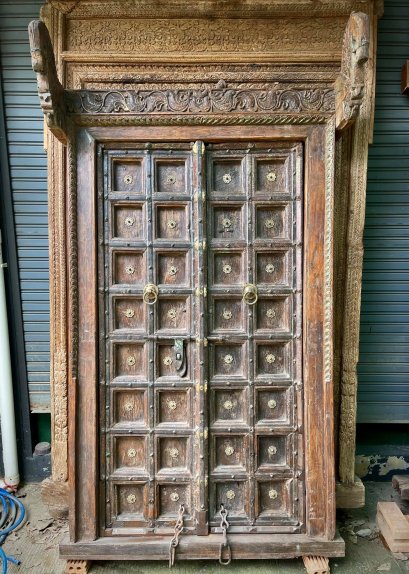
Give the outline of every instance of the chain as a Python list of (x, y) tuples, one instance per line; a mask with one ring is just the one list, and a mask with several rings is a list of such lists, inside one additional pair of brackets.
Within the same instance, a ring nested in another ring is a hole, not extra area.
[(179, 539), (180, 535), (183, 531), (183, 519), (185, 512), (185, 505), (181, 504), (179, 508), (178, 517), (174, 529), (174, 535), (170, 543), (169, 550), (169, 568), (173, 567), (175, 560), (175, 552), (177, 547), (179, 543)]
[[(220, 527), (222, 530), (223, 536), (223, 540), (220, 545), (219, 556), (219, 563), (222, 565), (229, 565), (232, 558), (231, 553), (231, 549), (227, 539), (227, 530), (229, 527), (229, 522), (227, 521), (227, 517), (228, 513), (223, 504), (220, 504), (220, 514), (221, 518)], [(223, 555), (225, 550), (226, 557), (224, 560)]]

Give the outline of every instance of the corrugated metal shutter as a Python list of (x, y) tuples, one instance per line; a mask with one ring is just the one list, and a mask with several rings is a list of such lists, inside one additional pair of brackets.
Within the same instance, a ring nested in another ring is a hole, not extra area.
[(370, 147), (367, 192), (367, 206), (361, 324), (361, 344), (359, 369), (358, 422), (409, 422), (409, 98), (400, 94), (400, 73), (402, 65), (409, 56), (409, 2), (405, 0), (385, 0), (385, 13), (379, 24), (374, 144)]
[(43, 145), (43, 119), (38, 100), (35, 77), (31, 67), (27, 28), (29, 21), (38, 17), (43, 0), (8, 2), (1, 0), (0, 5), (0, 37), (1, 61), (6, 120), (6, 135), (8, 144), (10, 172), (14, 207), (23, 312), (25, 344), (31, 407), (33, 411), (50, 410), (49, 359), (49, 299), (48, 254), (47, 187), (47, 163)]

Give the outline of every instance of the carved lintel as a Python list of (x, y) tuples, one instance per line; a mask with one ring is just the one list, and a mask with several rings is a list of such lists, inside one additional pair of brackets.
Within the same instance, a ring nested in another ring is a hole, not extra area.
[(65, 95), (68, 113), (93, 115), (98, 114), (124, 115), (131, 114), (190, 114), (241, 113), (276, 112), (294, 114), (300, 113), (313, 114), (329, 114), (334, 111), (334, 91), (328, 88), (282, 88), (269, 84), (260, 89), (249, 85), (237, 87), (228, 86), (225, 81), (220, 80), (214, 85), (203, 85), (192, 88), (166, 88), (126, 90), (68, 90)]
[(51, 131), (63, 144), (67, 144), (67, 138), (65, 126), (65, 117), (64, 90), (59, 81), (57, 74), (54, 54), (51, 41), (48, 30), (44, 23), (39, 20), (33, 20), (28, 27), (32, 63), (32, 67), (36, 74), (38, 91), (41, 105), (48, 126)]
[(365, 89), (365, 65), (369, 57), (369, 43), (370, 31), (369, 16), (360, 12), (356, 12), (351, 14), (350, 18), (347, 25), (344, 37), (342, 57), (341, 71), (336, 83), (336, 125), (337, 129), (342, 129), (351, 125), (359, 113), (360, 108), (364, 97)]

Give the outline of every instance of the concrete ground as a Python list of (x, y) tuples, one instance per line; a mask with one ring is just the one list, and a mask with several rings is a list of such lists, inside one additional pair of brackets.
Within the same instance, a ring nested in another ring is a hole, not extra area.
[[(376, 504), (378, 500), (390, 501), (399, 499), (389, 483), (371, 482), (365, 484), (367, 503), (364, 509), (339, 512), (338, 526), (346, 542), (346, 558), (331, 560), (331, 574), (372, 574), (385, 573), (392, 574), (409, 573), (409, 555), (392, 555), (379, 538), (375, 525)], [(22, 564), (18, 567), (10, 564), (9, 574), (27, 573), (34, 574), (62, 574), (64, 570), (64, 563), (58, 559), (58, 543), (67, 530), (65, 522), (52, 520), (41, 502), (38, 485), (31, 484), (23, 488), (20, 492), (29, 514), (28, 521), (19, 531), (8, 538), (4, 546), (6, 552), (21, 560)], [(176, 563), (172, 574), (220, 574), (228, 572), (232, 574), (251, 574), (256, 570), (258, 574), (301, 574), (305, 571), (301, 560), (281, 561), (235, 561), (227, 568), (221, 566), (216, 562), (188, 562)], [(167, 563), (147, 562), (94, 562), (91, 574), (165, 574), (168, 570)], [(403, 508), (404, 513), (409, 513), (409, 508)]]

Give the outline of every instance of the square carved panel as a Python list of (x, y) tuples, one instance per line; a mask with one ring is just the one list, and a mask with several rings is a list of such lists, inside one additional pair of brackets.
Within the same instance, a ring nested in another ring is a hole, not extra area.
[(260, 471), (270, 472), (275, 469), (279, 468), (281, 470), (290, 468), (291, 454), (293, 446), (292, 435), (281, 435), (275, 434), (273, 435), (259, 435), (256, 437), (257, 449), (257, 470)]
[(223, 159), (221, 158), (212, 160), (212, 177), (211, 179), (212, 191), (216, 193), (222, 193), (226, 195), (230, 194), (235, 195), (245, 193), (244, 168), (244, 160), (241, 158)]
[(267, 425), (280, 426), (289, 425), (292, 421), (293, 395), (291, 387), (287, 388), (275, 388), (256, 388), (256, 424), (262, 426)]
[(272, 286), (286, 286), (291, 287), (293, 283), (293, 271), (291, 267), (292, 253), (289, 251), (280, 251), (260, 251), (255, 253), (256, 261), (256, 279), (257, 283)]
[(146, 322), (147, 318), (146, 313), (146, 306), (141, 297), (129, 297), (115, 296), (112, 298), (113, 306), (113, 330), (133, 330), (141, 332), (146, 332)]
[(172, 379), (176, 378), (182, 380), (188, 379), (191, 366), (191, 354), (190, 356), (191, 349), (189, 344), (185, 342), (184, 345), (184, 351), (187, 357), (187, 373), (181, 378), (176, 369), (175, 359), (173, 350), (174, 342), (170, 343), (163, 342), (156, 344), (156, 354), (155, 371), (156, 379), (168, 378)]
[(157, 312), (155, 313), (156, 325), (156, 330), (159, 332), (169, 332), (178, 334), (183, 333), (187, 334), (190, 329), (190, 297), (182, 297), (178, 298), (174, 297), (167, 297), (160, 294), (157, 306)]
[(191, 283), (191, 270), (189, 266), (189, 253), (185, 250), (181, 250), (177, 251), (161, 251), (156, 252), (157, 278), (157, 284), (162, 285), (169, 285), (185, 287), (189, 286)]
[(157, 204), (155, 206), (155, 227), (154, 238), (158, 240), (177, 241), (183, 240), (186, 241), (190, 239), (190, 222), (189, 205)]
[(258, 300), (255, 311), (256, 311), (256, 331), (264, 332), (291, 333), (292, 317), (292, 298), (283, 296), (281, 297), (271, 297), (267, 298), (261, 297)]
[(241, 435), (229, 435), (227, 436), (214, 435), (212, 438), (212, 448), (211, 452), (212, 462), (212, 470), (216, 472), (245, 472), (247, 469), (249, 444), (247, 436)]
[(211, 358), (210, 365), (213, 370), (213, 377), (219, 379), (228, 380), (232, 378), (237, 378), (242, 379), (246, 377), (247, 369), (247, 348), (245, 344), (220, 344), (216, 345), (211, 345), (210, 348)]
[(192, 413), (190, 395), (190, 390), (158, 389), (156, 391), (156, 424), (161, 425), (175, 425), (189, 427), (191, 426)]
[(119, 390), (115, 389), (112, 393), (112, 399), (113, 403), (112, 408), (114, 425), (130, 427), (128, 426), (146, 426), (148, 421), (147, 417), (148, 413), (147, 394), (147, 390)]
[(147, 472), (147, 467), (146, 436), (115, 436), (111, 438), (113, 442), (111, 456), (114, 462), (114, 472), (119, 473), (131, 474), (136, 473), (142, 474)]
[(210, 328), (212, 332), (238, 332), (242, 333), (245, 331), (246, 319), (244, 304), (242, 298), (232, 296), (230, 297), (214, 297), (210, 299), (209, 314)]
[(256, 228), (255, 235), (256, 239), (263, 240), (286, 240), (290, 241), (292, 238), (291, 211), (291, 207), (289, 204), (281, 205), (267, 205), (264, 204), (256, 206), (255, 215)]
[(185, 505), (185, 512), (188, 516), (191, 511), (191, 494), (190, 483), (162, 483), (157, 486), (157, 506), (158, 518), (167, 520), (170, 519), (174, 520), (177, 517), (181, 503)]
[(256, 378), (281, 378), (288, 379), (291, 375), (291, 354), (292, 342), (278, 342), (274, 343), (266, 342), (256, 342)]
[(117, 239), (131, 241), (140, 241), (145, 239), (145, 228), (144, 223), (146, 218), (145, 216), (143, 204), (130, 204), (116, 203), (111, 205), (112, 213), (112, 220), (111, 231), (113, 239)]
[(117, 515), (117, 519), (136, 522), (145, 521), (148, 519), (148, 488), (147, 484), (114, 484), (114, 497)]
[(142, 286), (146, 281), (146, 267), (145, 252), (129, 250), (127, 251), (113, 251), (112, 255), (113, 259), (112, 280), (113, 284), (123, 284), (135, 286)]
[(293, 515), (293, 479), (285, 479), (283, 480), (274, 480), (257, 483), (256, 510), (256, 517), (260, 519), (266, 518), (271, 520), (275, 518), (280, 519), (290, 519)]
[(211, 205), (211, 213), (210, 217), (211, 227), (211, 237), (215, 239), (232, 240), (243, 240), (245, 237), (243, 215), (243, 207), (241, 204), (237, 205), (233, 204), (226, 204), (222, 205), (220, 203)]
[(247, 424), (248, 420), (248, 401), (247, 396), (248, 388), (236, 389), (225, 388), (227, 389), (213, 389), (211, 392), (211, 402), (212, 420), (214, 424), (222, 424), (231, 426)]
[(273, 158), (269, 157), (264, 158), (260, 157), (255, 159), (255, 173), (256, 177), (255, 188), (256, 193), (268, 194), (283, 193), (284, 192), (291, 193), (292, 191), (291, 187), (290, 162), (289, 156), (285, 157), (277, 157)]
[(144, 178), (143, 159), (136, 159), (125, 161), (115, 159), (113, 162), (113, 175), (111, 185), (112, 191), (143, 194), (145, 192), (144, 183)]
[(189, 437), (157, 437), (157, 455), (156, 460), (157, 468), (157, 472), (168, 473), (168, 474), (177, 471), (182, 471), (189, 474), (191, 471), (192, 462), (191, 441)]
[(141, 380), (147, 380), (147, 361), (145, 343), (114, 343), (112, 347), (113, 349), (114, 373), (114, 377), (130, 377)]
[(154, 191), (160, 193), (184, 194), (188, 192), (187, 185), (187, 170), (186, 161), (183, 159), (162, 159), (154, 158)]
[(233, 523), (238, 520), (247, 518), (249, 513), (249, 504), (248, 485), (247, 481), (237, 481), (231, 480), (227, 481), (212, 481), (211, 488), (213, 494), (214, 506), (212, 510), (212, 519), (220, 522), (220, 505), (223, 504), (228, 513), (228, 521)]
[(228, 286), (236, 286), (244, 283), (244, 252), (235, 250), (236, 251), (230, 250), (224, 251), (218, 251), (213, 253), (213, 280), (215, 285)]

